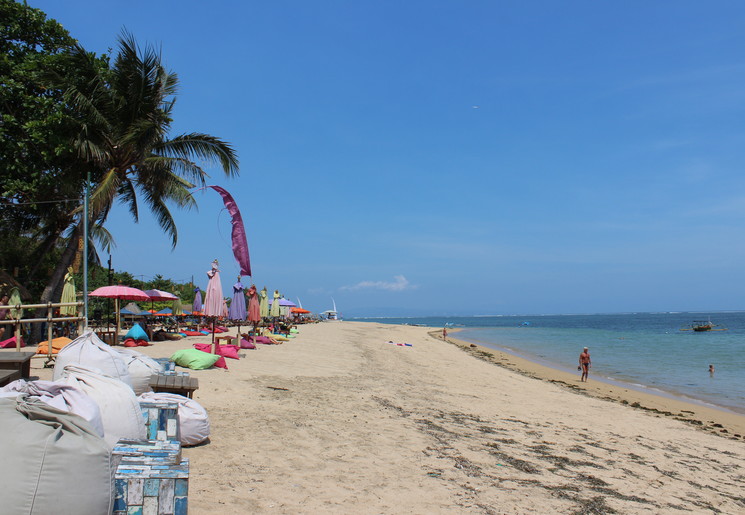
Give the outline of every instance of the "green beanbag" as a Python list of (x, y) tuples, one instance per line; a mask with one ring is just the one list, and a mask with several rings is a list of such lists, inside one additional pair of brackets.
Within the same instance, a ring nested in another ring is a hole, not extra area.
[(197, 349), (184, 349), (175, 352), (169, 359), (177, 364), (177, 365), (195, 370), (207, 369), (213, 366), (220, 357), (222, 356), (201, 351)]

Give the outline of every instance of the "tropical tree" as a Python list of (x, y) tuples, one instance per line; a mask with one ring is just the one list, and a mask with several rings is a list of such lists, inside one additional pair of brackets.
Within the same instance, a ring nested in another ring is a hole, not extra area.
[[(77, 44), (68, 55), (69, 65), (66, 69), (76, 70), (74, 76), (57, 73), (50, 77), (50, 83), (62, 90), (64, 98), (76, 115), (78, 126), (73, 142), (78, 157), (94, 169), (90, 207), (91, 220), (102, 226), (116, 200), (126, 205), (135, 221), (139, 218), (140, 201), (144, 203), (170, 238), (173, 246), (177, 244), (177, 228), (168, 205), (189, 209), (196, 205), (190, 193), (191, 188), (204, 185), (208, 175), (198, 162), (217, 164), (228, 177), (238, 175), (238, 160), (235, 152), (229, 144), (216, 137), (200, 133), (188, 133), (169, 138), (178, 83), (177, 76), (164, 68), (159, 51), (150, 45), (141, 50), (132, 35), (125, 32), (119, 38), (116, 56), (110, 66), (101, 66), (102, 60)], [(77, 216), (66, 248), (42, 296), (44, 303), (59, 294), (65, 270), (73, 260), (82, 234), (81, 205), (74, 211)]]

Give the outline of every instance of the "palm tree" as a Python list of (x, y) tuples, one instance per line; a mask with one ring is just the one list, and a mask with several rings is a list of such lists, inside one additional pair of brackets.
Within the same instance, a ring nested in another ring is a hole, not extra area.
[[(190, 133), (168, 138), (178, 82), (176, 74), (164, 70), (159, 53), (151, 45), (140, 51), (131, 33), (123, 32), (118, 41), (118, 51), (113, 63), (103, 67), (101, 59), (77, 46), (69, 56), (77, 73), (76, 77), (63, 77), (61, 83), (65, 97), (79, 121), (79, 130), (73, 142), (79, 156), (96, 170), (90, 201), (90, 219), (102, 225), (115, 201), (124, 202), (136, 222), (139, 215), (139, 199), (151, 210), (160, 226), (170, 237), (172, 245), (176, 246), (178, 233), (168, 203), (188, 209), (197, 205), (189, 190), (196, 186), (204, 186), (208, 175), (195, 160), (218, 164), (227, 177), (238, 175), (238, 160), (235, 152), (229, 144), (213, 136), (200, 133)], [(65, 270), (73, 260), (82, 232), (81, 207), (77, 208), (78, 217), (61, 260), (42, 296), (44, 302), (59, 295)]]

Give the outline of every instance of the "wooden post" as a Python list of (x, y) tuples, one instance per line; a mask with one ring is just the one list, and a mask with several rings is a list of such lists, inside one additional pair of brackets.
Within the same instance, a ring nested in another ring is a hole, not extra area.
[(50, 302), (48, 303), (47, 318), (47, 322), (48, 326), (47, 331), (48, 341), (47, 339), (48, 347), (48, 354), (47, 352), (48, 364), (52, 359), (52, 343), (53, 325), (52, 327), (53, 310), (52, 303)]

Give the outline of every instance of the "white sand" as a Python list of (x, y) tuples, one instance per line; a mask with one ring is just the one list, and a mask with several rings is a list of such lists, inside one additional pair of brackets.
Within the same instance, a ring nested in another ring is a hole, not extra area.
[[(231, 370), (195, 371), (201, 386), (194, 397), (209, 411), (213, 433), (210, 444), (184, 450), (192, 465), (189, 498), (190, 513), (415, 513), (601, 513), (611, 508), (622, 513), (667, 513), (675, 511), (745, 513), (744, 475), (745, 447), (741, 439), (716, 435), (680, 420), (580, 394), (561, 386), (513, 372), (430, 336), (425, 328), (354, 322), (330, 322), (302, 327), (300, 336), (280, 346), (261, 346), (238, 361), (227, 360)], [(179, 342), (158, 342), (143, 351), (156, 358), (209, 338), (192, 337)], [(729, 428), (745, 427), (742, 417), (731, 415)], [(387, 344), (388, 340), (414, 344), (411, 348)], [(36, 369), (44, 361), (34, 360), (35, 371), (42, 377), (49, 371)]]

